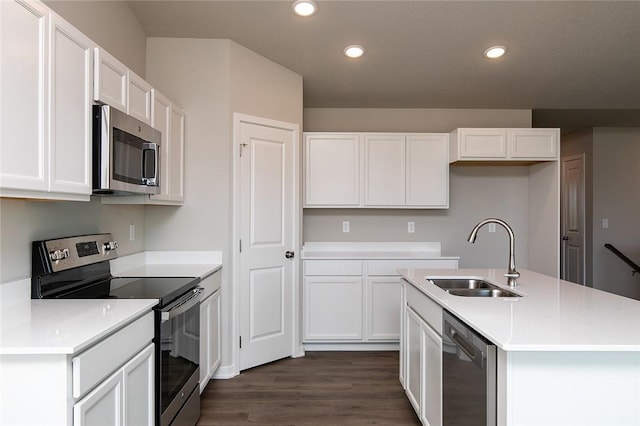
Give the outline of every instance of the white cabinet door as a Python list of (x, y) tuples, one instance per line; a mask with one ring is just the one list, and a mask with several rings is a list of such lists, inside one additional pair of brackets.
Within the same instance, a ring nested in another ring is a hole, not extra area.
[(406, 198), (405, 203), (407, 206), (449, 208), (449, 138), (447, 134), (426, 134), (422, 135), (409, 135), (406, 139)]
[(220, 364), (221, 360), (220, 341), (221, 332), (220, 327), (220, 291), (217, 291), (201, 303), (200, 310), (200, 329), (201, 333), (200, 350), (200, 393), (202, 393), (211, 377)]
[(359, 183), (360, 177), (360, 153), (359, 136), (355, 134), (333, 134), (329, 133), (317, 134), (310, 133), (305, 135), (304, 141), (305, 157), (305, 207), (358, 207), (360, 200), (360, 187)]
[(364, 206), (396, 206), (405, 204), (405, 137), (401, 135), (389, 134), (366, 134), (364, 138), (364, 160), (363, 164), (364, 172)]
[(127, 113), (133, 117), (147, 124), (151, 125), (151, 94), (152, 88), (150, 84), (130, 70), (128, 70), (127, 83)]
[(422, 329), (421, 325), (422, 319), (411, 310), (407, 308), (405, 314), (406, 339), (404, 339), (405, 346), (404, 350), (405, 360), (405, 390), (409, 400), (415, 411), (420, 416), (421, 411), (422, 391), (422, 350)]
[(74, 426), (121, 426), (124, 424), (123, 395), (123, 370), (121, 369), (100, 384), (91, 392), (77, 403), (73, 407)]
[(48, 191), (48, 144), (46, 132), (47, 125), (48, 83), (47, 75), (48, 59), (48, 9), (38, 2), (0, 1), (0, 58), (2, 66), (0, 100), (2, 107), (0, 114), (0, 189), (18, 189), (44, 191)]
[(548, 129), (538, 128), (536, 129), (508, 129), (508, 135), (510, 155), (511, 159), (526, 160), (555, 159), (558, 157), (559, 133), (559, 129)]
[(507, 134), (506, 129), (498, 128), (490, 128), (470, 129), (466, 128), (464, 129), (458, 129), (458, 134), (459, 154), (460, 158), (493, 159), (507, 158)]
[(150, 344), (123, 367), (124, 387), (124, 407), (123, 405), (125, 426), (154, 426), (155, 422), (154, 363), (154, 344)]
[(398, 340), (400, 336), (400, 325), (401, 291), (402, 286), (400, 277), (369, 277), (367, 281), (368, 285), (369, 301), (367, 312), (368, 324), (368, 329), (367, 338), (370, 340)]
[(169, 196), (171, 201), (182, 203), (184, 200), (184, 119), (185, 121), (184, 111), (179, 107), (172, 103), (170, 113), (170, 131), (169, 168), (168, 172), (169, 176)]
[(314, 276), (304, 278), (304, 340), (358, 340), (363, 338), (363, 277)]
[(424, 369), (422, 376), (423, 383), (421, 407), (422, 405), (421, 418), (423, 424), (431, 426), (442, 426), (442, 339), (440, 335), (424, 322), (422, 322), (422, 365)]
[(50, 51), (50, 93), (49, 124), (50, 162), (49, 166), (50, 176), (49, 190), (54, 192), (91, 195), (91, 186), (92, 160), (91, 156), (92, 142), (92, 114), (93, 52), (95, 45), (91, 40), (58, 16), (51, 14)]
[(152, 89), (152, 127), (161, 132), (160, 151), (160, 194), (150, 196), (152, 200), (160, 201), (170, 199), (169, 186), (169, 175), (168, 171), (170, 168), (170, 130), (171, 108), (171, 101), (157, 90)]
[(127, 114), (128, 70), (126, 66), (112, 56), (101, 48), (95, 48), (95, 54), (94, 61), (95, 67), (94, 90), (94, 99), (109, 105)]

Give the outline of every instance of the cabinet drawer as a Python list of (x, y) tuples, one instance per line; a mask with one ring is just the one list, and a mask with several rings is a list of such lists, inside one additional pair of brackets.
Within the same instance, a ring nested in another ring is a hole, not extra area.
[(348, 276), (362, 275), (363, 272), (362, 261), (352, 260), (324, 261), (326, 260), (307, 260), (303, 262), (304, 264), (304, 275), (309, 276), (325, 276), (329, 275)]
[(150, 312), (88, 349), (72, 359), (72, 381), (73, 397), (78, 398), (83, 395), (151, 342), (154, 331), (154, 313)]
[(415, 269), (422, 268), (445, 269), (457, 269), (457, 260), (445, 259), (427, 259), (425, 260), (385, 260), (367, 261), (367, 274), (371, 276), (399, 276), (398, 269)]
[(440, 334), (442, 334), (442, 307), (435, 302), (408, 282), (404, 281), (406, 300), (407, 305), (411, 307), (416, 313), (436, 331)]

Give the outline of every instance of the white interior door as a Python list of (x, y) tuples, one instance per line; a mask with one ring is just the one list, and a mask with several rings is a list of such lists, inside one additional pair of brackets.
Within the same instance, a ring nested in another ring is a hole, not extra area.
[(295, 250), (296, 225), (294, 205), (295, 189), (295, 177), (294, 148), (298, 131), (251, 123), (241, 122), (239, 127), (240, 141), (240, 236), (241, 240), (240, 263), (240, 345), (239, 364), (241, 370), (293, 355), (293, 319), (294, 305), (293, 289), (296, 258), (288, 258), (287, 253)]
[(584, 166), (584, 154), (562, 158), (562, 201), (561, 206), (562, 228), (562, 279), (581, 284), (585, 284), (585, 189)]

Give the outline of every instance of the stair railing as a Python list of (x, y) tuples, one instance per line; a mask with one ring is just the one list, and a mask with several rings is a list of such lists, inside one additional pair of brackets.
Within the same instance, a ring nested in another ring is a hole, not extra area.
[(632, 270), (632, 275), (635, 275), (636, 273), (640, 273), (640, 266), (634, 262), (615, 247), (608, 243), (604, 243), (604, 247), (608, 249), (630, 266), (631, 266)]

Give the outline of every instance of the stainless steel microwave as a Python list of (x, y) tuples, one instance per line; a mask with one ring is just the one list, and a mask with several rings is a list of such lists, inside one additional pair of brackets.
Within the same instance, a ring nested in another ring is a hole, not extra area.
[(94, 105), (93, 110), (93, 194), (100, 195), (158, 194), (160, 190), (160, 161), (159, 157), (161, 137), (161, 132), (142, 122), (130, 116), (107, 105)]

